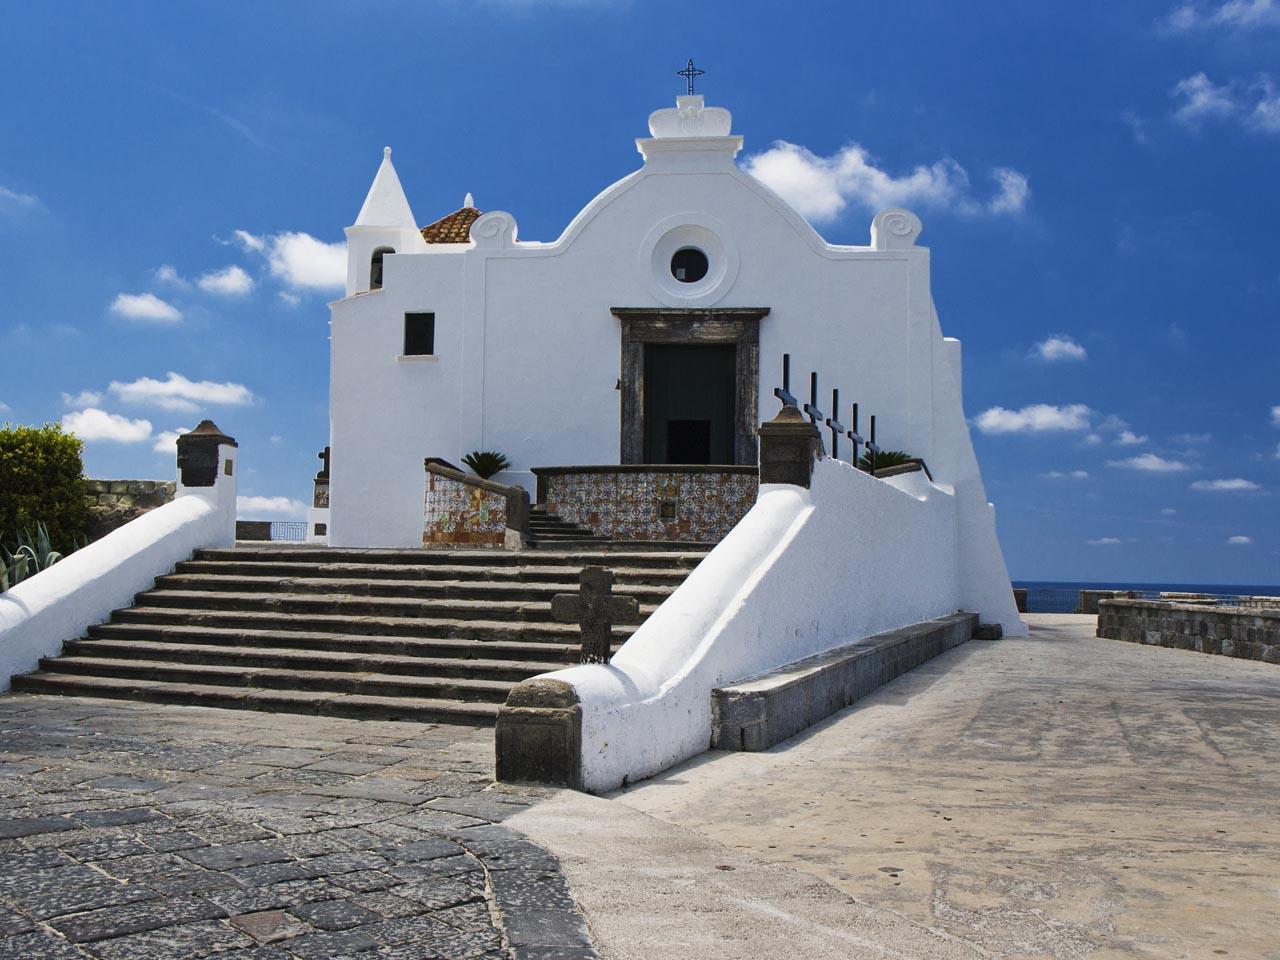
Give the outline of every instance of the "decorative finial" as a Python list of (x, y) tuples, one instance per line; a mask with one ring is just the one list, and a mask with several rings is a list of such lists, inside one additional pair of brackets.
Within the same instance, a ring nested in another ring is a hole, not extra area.
[(389, 146), (384, 146), (384, 159), (389, 160), (391, 156), (392, 148)]
[(471, 192), (467, 192), (464, 199), (463, 208), (474, 208), (475, 205), (473, 196)]
[(689, 59), (686, 68), (681, 71), (677, 71), (676, 75), (687, 78), (687, 91), (688, 95), (694, 95), (694, 81), (695, 77), (704, 75), (705, 71), (694, 67), (692, 59)]

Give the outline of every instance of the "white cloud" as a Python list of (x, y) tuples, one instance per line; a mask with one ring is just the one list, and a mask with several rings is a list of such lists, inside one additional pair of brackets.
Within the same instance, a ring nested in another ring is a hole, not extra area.
[(346, 286), (347, 253), (345, 243), (327, 243), (303, 232), (285, 232), (272, 235), (256, 236), (242, 230), (235, 230), (235, 239), (246, 251), (260, 254), (266, 257), (271, 274), (296, 290), (335, 290)]
[(1280, 443), (1278, 443), (1274, 455), (1274, 459), (1280, 460)]
[(1280, 405), (1271, 407), (1271, 425), (1274, 427), (1280, 428)]
[(1088, 472), (1084, 470), (1076, 470), (1067, 472), (1054, 470), (1041, 474), (1042, 477), (1052, 479), (1074, 479), (1078, 480), (1088, 478)]
[(180, 288), (188, 288), (190, 285), (188, 281), (182, 277), (172, 265), (164, 264), (154, 270), (154, 278), (157, 283), (163, 284)]
[(111, 304), (110, 309), (113, 313), (130, 319), (162, 323), (174, 323), (182, 319), (182, 312), (149, 292), (137, 295), (129, 294), (119, 294)]
[(988, 434), (1019, 433), (1033, 433), (1055, 431), (1076, 431), (1088, 429), (1091, 409), (1083, 404), (1056, 406), (1044, 404), (1034, 404), (1015, 411), (996, 406), (983, 412), (974, 421), (979, 430)]
[(1196, 128), (1208, 120), (1238, 119), (1245, 127), (1264, 134), (1280, 134), (1280, 94), (1272, 77), (1266, 74), (1259, 75), (1252, 83), (1233, 80), (1226, 84), (1216, 85), (1202, 72), (1181, 80), (1169, 94), (1174, 98), (1183, 98), (1173, 112), (1174, 118), (1187, 127)]
[(1185, 433), (1175, 435), (1172, 439), (1174, 443), (1189, 445), (1200, 445), (1209, 443), (1212, 439), (1211, 433), (1206, 432), (1201, 434)]
[(63, 391), (60, 397), (65, 408), (83, 408), (96, 406), (102, 402), (102, 394), (94, 391), (84, 390), (74, 396)]
[(1216, 85), (1202, 72), (1179, 81), (1169, 95), (1175, 98), (1183, 97), (1183, 102), (1174, 109), (1174, 118), (1187, 126), (1195, 126), (1207, 119), (1221, 119), (1236, 114), (1239, 106), (1230, 87)]
[(7, 412), (11, 410), (10, 406), (2, 401), (0, 401), (0, 412)]
[(165, 454), (176, 454), (176, 441), (179, 436), (189, 432), (191, 428), (182, 427), (172, 430), (162, 432), (156, 435), (153, 450), (158, 453)]
[(1052, 362), (1064, 360), (1071, 361), (1081, 361), (1087, 358), (1087, 350), (1067, 335), (1057, 334), (1037, 344), (1033, 349), (1032, 356), (1047, 362)]
[(244, 518), (251, 514), (279, 514), (301, 518), (305, 516), (307, 509), (306, 504), (298, 500), (285, 497), (247, 496), (237, 496), (237, 517)]
[(1119, 538), (1111, 537), (1101, 537), (1103, 538), (1091, 539), (1086, 541), (1088, 545), (1097, 546), (1105, 546), (1118, 545), (1122, 542)]
[(273, 444), (278, 444), (283, 442), (283, 437), (279, 435), (271, 435), (269, 438), (269, 442)]
[(298, 295), (285, 291), (279, 291), (278, 294), (279, 299), (287, 305), (293, 307), (297, 306), (301, 303), (301, 299)]
[(34, 211), (43, 209), (43, 205), (36, 195), (22, 193), (0, 186), (0, 213)]
[(1083, 443), (1088, 446), (1095, 446), (1101, 444), (1103, 441), (1102, 437), (1096, 433), (1090, 433), (1084, 438)]
[(1236, 535), (1228, 538), (1227, 544), (1232, 545), (1250, 545), (1254, 542), (1251, 537), (1244, 535)]
[(1137, 435), (1130, 430), (1123, 430), (1112, 442), (1118, 445), (1140, 445), (1147, 442), (1149, 437), (1144, 435), (1142, 436)]
[(1176, 32), (1185, 32), (1210, 29), (1218, 27), (1237, 30), (1246, 30), (1262, 27), (1280, 25), (1280, 6), (1272, 0), (1226, 0), (1220, 4), (1187, 2), (1174, 9), (1163, 22), (1166, 28)]
[(133, 443), (145, 441), (151, 436), (152, 423), (146, 419), (133, 420), (95, 408), (90, 408), (82, 411), (65, 414), (62, 419), (63, 429), (85, 441), (100, 440), (123, 443)]
[(1225, 492), (1252, 491), (1260, 489), (1260, 484), (1241, 478), (1232, 478), (1230, 479), (1206, 480), (1195, 481), (1191, 484), (1190, 489), (1200, 491)]
[(1161, 514), (1167, 516), (1172, 516), (1177, 514), (1179, 512), (1174, 508), (1164, 508), (1161, 510)]
[(1024, 210), (1030, 191), (1026, 175), (1007, 167), (995, 168), (991, 175), (996, 183), (996, 193), (984, 202), (971, 197), (969, 175), (955, 160), (947, 157), (928, 166), (921, 165), (898, 177), (878, 167), (863, 146), (849, 144), (830, 157), (820, 157), (802, 146), (778, 140), (768, 150), (747, 158), (743, 169), (777, 192), (802, 215), (816, 222), (832, 221), (851, 203), (872, 211), (894, 206), (915, 206), (938, 209), (953, 209), (962, 213), (1018, 214)]
[(254, 283), (251, 277), (239, 266), (231, 265), (221, 270), (207, 272), (198, 278), (196, 282), (199, 287), (206, 292), (222, 296), (243, 296), (252, 290)]
[(1147, 472), (1160, 473), (1182, 472), (1191, 469), (1188, 465), (1180, 461), (1166, 459), (1152, 453), (1146, 453), (1128, 459), (1116, 461), (1107, 461), (1109, 466), (1131, 469)]
[(254, 399), (251, 390), (241, 384), (230, 382), (220, 383), (209, 381), (194, 382), (183, 376), (171, 371), (163, 381), (145, 377), (129, 383), (114, 381), (108, 386), (111, 393), (126, 403), (149, 404), (163, 409), (185, 412), (194, 412), (204, 405), (218, 405), (241, 406), (250, 404)]
[(1017, 215), (1023, 212), (1030, 194), (1029, 182), (1027, 176), (1011, 168), (997, 168), (992, 171), (992, 176), (998, 187), (997, 193), (987, 202), (987, 208), (991, 213)]

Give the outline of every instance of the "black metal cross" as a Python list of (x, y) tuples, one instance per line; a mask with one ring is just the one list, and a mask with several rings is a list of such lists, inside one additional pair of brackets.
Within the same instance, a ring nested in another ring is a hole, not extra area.
[[(832, 431), (831, 454), (832, 459), (838, 459), (838, 437), (845, 432), (845, 427), (836, 419), (838, 415), (839, 395), (838, 389), (832, 389), (832, 402), (833, 416), (825, 419), (826, 426)], [(856, 467), (856, 450), (854, 463)]]
[(815, 425), (821, 420), (825, 420), (825, 414), (817, 407), (817, 372), (811, 372), (811, 381), (810, 398), (809, 402), (804, 405), (803, 412), (809, 416), (811, 423)]
[(864, 440), (858, 432), (858, 404), (853, 402), (851, 411), (852, 427), (845, 435), (852, 442), (853, 446), (851, 463), (856, 467), (859, 459), (859, 446), (863, 444)]
[(692, 59), (689, 59), (686, 68), (681, 71), (677, 71), (675, 74), (687, 78), (687, 91), (688, 95), (694, 95), (694, 81), (695, 77), (704, 75), (705, 71), (694, 67)]
[(784, 406), (798, 406), (797, 400), (790, 392), (790, 358), (789, 354), (783, 353), (783, 387), (774, 389), (774, 395), (782, 402)]
[(868, 442), (866, 444), (868, 454), (870, 470), (871, 475), (874, 476), (876, 471), (876, 457), (880, 450), (876, 443), (876, 415), (870, 416), (870, 433)]
[(578, 622), (581, 629), (581, 663), (606, 663), (611, 655), (612, 627), (613, 623), (637, 623), (640, 618), (638, 601), (634, 597), (612, 596), (614, 572), (598, 566), (587, 566), (580, 573), (580, 588), (577, 594), (558, 594), (552, 597), (551, 611), (554, 618), (562, 622)]

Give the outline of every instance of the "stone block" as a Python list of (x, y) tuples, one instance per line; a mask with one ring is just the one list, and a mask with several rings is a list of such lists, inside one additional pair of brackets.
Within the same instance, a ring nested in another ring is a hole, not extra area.
[(496, 778), (499, 782), (527, 782), (581, 789), (581, 729), (582, 713), (577, 694), (571, 685), (560, 681), (534, 678), (516, 685), (499, 712), (495, 726)]

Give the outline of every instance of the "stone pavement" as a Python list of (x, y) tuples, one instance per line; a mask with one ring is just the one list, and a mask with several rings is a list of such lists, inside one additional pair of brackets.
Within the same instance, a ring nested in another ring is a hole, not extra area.
[(507, 822), (559, 856), (602, 955), (612, 959), (828, 957), (1052, 958), (1056, 960), (1280, 958), (1280, 666), (1093, 638), (1094, 617), (1033, 615), (1031, 639), (968, 643), (920, 667), (816, 728), (764, 753), (710, 753), (604, 800), (566, 792), (519, 813)]
[(500, 823), (547, 792), (493, 785), (491, 729), (338, 719), (13, 694), (0, 696), (0, 958), (138, 960), (215, 956), (220, 960), (483, 958), (515, 960), (578, 960), (597, 956), (554, 856)]

